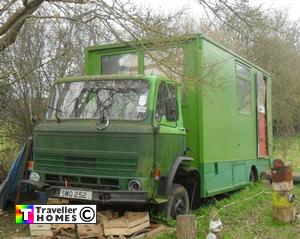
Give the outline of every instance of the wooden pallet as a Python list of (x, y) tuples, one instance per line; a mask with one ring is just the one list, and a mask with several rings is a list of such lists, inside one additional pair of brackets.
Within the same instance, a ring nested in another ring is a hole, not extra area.
[(76, 230), (76, 224), (52, 224), (51, 227), (51, 229), (56, 239), (57, 238), (75, 238), (77, 237)]
[(100, 239), (104, 238), (104, 236), (103, 225), (99, 223), (97, 224), (78, 224), (77, 227), (78, 237), (81, 239), (95, 238)]
[(62, 230), (69, 231), (75, 231), (76, 229), (76, 225), (74, 224), (51, 224), (51, 230), (55, 232), (64, 231)]
[(128, 236), (149, 227), (150, 226), (150, 222), (148, 212), (126, 212), (123, 217), (117, 218), (118, 219), (107, 220), (103, 220), (104, 235), (106, 236), (123, 235)]
[(97, 212), (97, 222), (102, 222), (104, 220), (109, 220), (118, 218), (118, 212), (114, 212), (110, 210), (106, 210), (108, 211), (103, 211)]
[(51, 230), (51, 224), (31, 224), (29, 225), (30, 231), (30, 235), (33, 236), (52, 237), (53, 236), (53, 232)]
[(48, 198), (47, 203), (49, 205), (62, 205), (69, 204), (69, 200), (68, 199), (56, 198)]

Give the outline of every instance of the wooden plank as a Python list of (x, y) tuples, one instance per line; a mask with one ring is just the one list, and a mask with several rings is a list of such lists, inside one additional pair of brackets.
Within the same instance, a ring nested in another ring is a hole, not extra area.
[(59, 205), (63, 204), (61, 205), (69, 204), (69, 200), (68, 199), (56, 198), (48, 198), (47, 204), (50, 205)]
[(125, 212), (124, 217), (128, 219), (128, 227), (133, 227), (142, 223), (144, 223), (150, 220), (148, 212)]
[(51, 230), (51, 224), (30, 224), (29, 227), (30, 231), (30, 235), (32, 236), (36, 236), (51, 237), (53, 236), (53, 232)]
[(53, 235), (52, 231), (47, 231), (49, 230), (45, 231), (41, 231), (35, 230), (36, 231), (31, 231), (31, 236), (39, 236), (48, 237), (52, 237)]
[(123, 217), (119, 218), (110, 220), (103, 220), (103, 224), (105, 228), (126, 228), (128, 224), (127, 220)]
[(103, 228), (102, 224), (79, 224), (78, 223), (77, 228), (78, 235), (80, 239), (93, 238), (103, 238), (104, 235)]
[(77, 236), (76, 232), (70, 232), (66, 231), (62, 230), (64, 231), (60, 231), (59, 235), (60, 233), (63, 237), (64, 235), (64, 238), (77, 238)]
[(148, 221), (130, 228), (129, 227), (117, 228), (106, 228), (103, 223), (104, 229), (104, 234), (105, 236), (122, 235), (128, 236), (133, 234), (134, 233), (138, 232), (150, 226), (150, 222)]
[(150, 228), (148, 233), (146, 233), (146, 237), (152, 238), (153, 237), (159, 234), (167, 231), (166, 227), (164, 225), (158, 224), (152, 224), (151, 223)]
[(101, 221), (104, 220), (109, 220), (118, 218), (118, 212), (113, 212), (109, 210), (105, 211), (103, 211), (97, 212), (97, 220)]
[(124, 216), (116, 219), (109, 220), (105, 220), (103, 221), (104, 227), (109, 228), (119, 228), (126, 227), (130, 228), (146, 222), (150, 220), (148, 212), (125, 212)]
[(74, 224), (51, 224), (51, 229), (55, 231), (60, 231), (64, 230), (71, 231), (75, 231), (76, 227), (76, 225)]
[(51, 224), (31, 224), (29, 225), (30, 231), (39, 230), (47, 230), (51, 231)]

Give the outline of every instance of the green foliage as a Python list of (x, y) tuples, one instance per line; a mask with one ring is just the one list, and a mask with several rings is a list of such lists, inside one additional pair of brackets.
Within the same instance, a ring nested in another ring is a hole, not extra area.
[(10, 132), (13, 131), (13, 126), (10, 124), (6, 122), (2, 121), (0, 121), (0, 163), (3, 167), (5, 172), (7, 172), (13, 160), (15, 160), (15, 159), (17, 155), (18, 145), (10, 135)]
[(3, 83), (0, 80), (0, 110), (4, 109), (7, 97), (7, 87), (4, 87)]
[(289, 163), (292, 167), (294, 172), (300, 172), (300, 135), (293, 137), (279, 137), (281, 138), (275, 137), (274, 140), (274, 145), (273, 158), (275, 159), (280, 158), (278, 159), (282, 159), (287, 163)]

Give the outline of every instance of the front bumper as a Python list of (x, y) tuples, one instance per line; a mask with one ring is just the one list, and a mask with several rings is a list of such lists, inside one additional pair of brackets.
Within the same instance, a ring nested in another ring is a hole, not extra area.
[(149, 203), (148, 197), (148, 193), (144, 191), (139, 191), (135, 192), (126, 190), (101, 190), (85, 188), (72, 187), (52, 186), (48, 184), (39, 181), (29, 180), (24, 180), (20, 183), (29, 185), (35, 189), (40, 191), (44, 191), (48, 197), (63, 198), (67, 197), (60, 197), (60, 189), (72, 189), (77, 190), (92, 191), (92, 200), (87, 200), (70, 198), (68, 199), (76, 200), (94, 202), (106, 204), (117, 203)]

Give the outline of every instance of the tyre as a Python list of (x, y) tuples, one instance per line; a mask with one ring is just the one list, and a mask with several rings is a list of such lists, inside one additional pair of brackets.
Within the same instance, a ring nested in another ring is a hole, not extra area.
[(255, 169), (251, 169), (250, 174), (250, 182), (254, 182), (253, 183), (258, 181), (256, 174), (254, 170)]
[(189, 198), (186, 188), (179, 184), (173, 184), (170, 191), (169, 195), (169, 199), (166, 210), (166, 214), (168, 218), (171, 218), (176, 219), (177, 214), (178, 215), (185, 214), (189, 212)]

